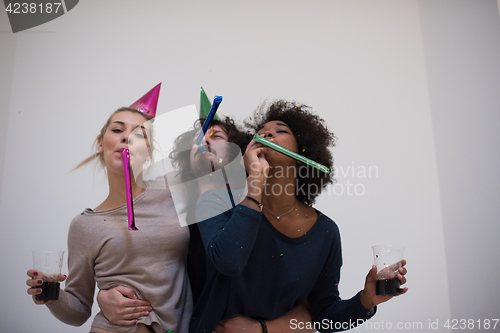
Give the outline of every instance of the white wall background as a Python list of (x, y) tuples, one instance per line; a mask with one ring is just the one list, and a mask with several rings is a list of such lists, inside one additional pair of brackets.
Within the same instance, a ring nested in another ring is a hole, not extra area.
[[(497, 319), (500, 308), (500, 290), (494, 282), (500, 271), (497, 260), (500, 210), (498, 206), (500, 157), (498, 151), (500, 114), (500, 22), (497, 1), (452, 0), (416, 1), (190, 1), (84, 1), (55, 21), (12, 35), (5, 12), (0, 13), (0, 170), (1, 174), (0, 233), (1, 264), (8, 276), (1, 291), (0, 332), (88, 332), (91, 321), (80, 328), (69, 327), (55, 320), (45, 307), (34, 305), (25, 290), (26, 270), (31, 267), (31, 249), (65, 249), (69, 221), (87, 207), (95, 207), (108, 195), (105, 177), (89, 168), (68, 172), (90, 153), (91, 144), (108, 115), (118, 107), (129, 105), (157, 83), (163, 81), (158, 114), (198, 102), (200, 85), (211, 95), (219, 94), (225, 97), (219, 113), (243, 120), (262, 100), (283, 98), (306, 103), (325, 119), (338, 138), (334, 161), (341, 171), (337, 186), (318, 199), (316, 207), (339, 223), (343, 241), (344, 265), (340, 290), (347, 299), (363, 287), (364, 278), (372, 262), (371, 246), (382, 242), (405, 245), (410, 293), (380, 306), (373, 323), (422, 323), (425, 332), (430, 322), (439, 321), (440, 332), (446, 319)], [(365, 176), (359, 172), (372, 166), (372, 173)]]

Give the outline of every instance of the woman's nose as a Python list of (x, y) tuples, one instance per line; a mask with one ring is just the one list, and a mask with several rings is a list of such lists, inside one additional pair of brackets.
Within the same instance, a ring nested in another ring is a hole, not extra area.
[(270, 131), (266, 131), (264, 134), (264, 138), (272, 138), (273, 136), (272, 132)]
[(132, 135), (129, 133), (125, 133), (125, 131), (121, 140), (122, 143), (132, 144)]

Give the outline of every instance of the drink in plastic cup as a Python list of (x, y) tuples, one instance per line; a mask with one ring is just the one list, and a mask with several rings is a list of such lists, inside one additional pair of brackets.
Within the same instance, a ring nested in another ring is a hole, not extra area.
[(35, 295), (35, 299), (40, 301), (57, 300), (59, 296), (60, 284), (58, 278), (61, 271), (64, 253), (64, 251), (41, 251), (35, 250), (32, 251), (33, 257), (33, 268), (42, 274), (43, 285), (39, 287), (43, 290), (41, 294)]
[(395, 296), (399, 295), (400, 287), (400, 280), (397, 278), (398, 270), (402, 265), (404, 247), (392, 245), (379, 245), (377, 246), (372, 246), (375, 264), (377, 268), (376, 295), (391, 295)]

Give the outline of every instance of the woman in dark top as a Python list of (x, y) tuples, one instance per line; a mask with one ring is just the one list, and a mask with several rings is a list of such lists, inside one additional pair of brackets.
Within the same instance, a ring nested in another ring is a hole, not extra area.
[[(194, 310), (190, 328), (191, 333), (223, 330), (226, 319), (238, 314), (252, 317), (261, 322), (264, 332), (267, 321), (281, 316), (294, 307), (308, 301), (315, 329), (327, 332), (352, 328), (374, 315), (377, 305), (392, 297), (375, 295), (376, 267), (372, 267), (367, 276), (364, 289), (348, 300), (341, 300), (338, 289), (342, 261), (339, 229), (334, 222), (311, 206), (324, 187), (332, 181), (332, 175), (324, 173), (273, 150), (252, 141), (245, 152), (244, 161), (248, 175), (246, 191), (211, 190), (202, 195), (197, 206), (198, 225), (207, 255), (207, 281)], [(326, 127), (323, 120), (309, 111), (308, 107), (278, 100), (263, 114), (263, 109), (252, 126), (258, 134), (279, 145), (331, 168), (333, 163), (328, 147), (334, 145), (334, 136)], [(398, 277), (403, 285), (405, 281), (406, 268), (400, 267)], [(302, 325), (291, 320), (290, 325)], [(405, 287), (400, 293), (407, 292)]]

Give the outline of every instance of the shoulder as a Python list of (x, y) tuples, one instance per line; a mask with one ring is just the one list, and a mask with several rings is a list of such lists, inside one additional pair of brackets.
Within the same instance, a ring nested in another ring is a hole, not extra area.
[(232, 207), (229, 198), (228, 192), (220, 190), (209, 190), (201, 195), (198, 200), (196, 204), (196, 218), (198, 222), (207, 220), (231, 209)]
[(87, 208), (86, 209), (77, 215), (73, 218), (71, 224), (77, 225), (80, 224), (87, 222), (91, 218), (90, 215), (91, 214), (95, 211), (91, 210), (93, 209)]
[(145, 181), (146, 185), (148, 189), (168, 189), (168, 186), (167, 175), (162, 175), (153, 179)]
[(101, 226), (103, 221), (114, 217), (121, 213), (123, 209), (122, 207), (118, 207), (108, 210), (99, 211), (95, 210), (95, 211), (90, 208), (87, 208), (83, 211), (75, 216), (72, 220), (69, 229), (70, 234), (77, 232), (83, 234), (95, 233), (97, 225)]
[(86, 244), (88, 239), (92, 239), (91, 234), (95, 233), (98, 230), (95, 225), (93, 221), (92, 215), (93, 211), (89, 208), (79, 214), (73, 218), (69, 227), (68, 236), (68, 249), (71, 249), (72, 252), (85, 251), (87, 248)]
[(338, 226), (334, 220), (329, 217), (318, 210), (316, 210), (318, 217), (317, 221), (320, 226), (324, 228), (329, 229), (336, 233), (340, 233)]
[[(207, 220), (213, 217), (220, 216), (225, 213), (228, 217), (232, 216), (234, 209), (239, 203), (241, 201), (243, 190), (236, 190), (232, 191), (224, 190), (210, 190), (202, 194), (198, 200), (196, 206), (196, 216), (198, 222)], [(239, 207), (243, 209), (248, 207)]]
[(318, 215), (317, 221), (314, 227), (313, 227), (315, 235), (322, 235), (322, 239), (328, 243), (335, 247), (340, 246), (341, 240), (340, 231), (338, 226), (335, 221), (317, 209), (316, 211)]
[(85, 232), (86, 228), (89, 227), (89, 224), (92, 223), (92, 214), (94, 214), (93, 210), (89, 208), (85, 209), (85, 210), (74, 217), (71, 222), (69, 231), (72, 232), (78, 231), (79, 232)]
[(220, 190), (210, 190), (203, 193), (198, 200), (197, 207), (200, 207), (200, 205), (213, 205), (218, 206), (233, 207), (232, 203), (236, 204), (240, 202), (239, 198), (241, 197), (241, 191), (237, 190), (236, 191)]

